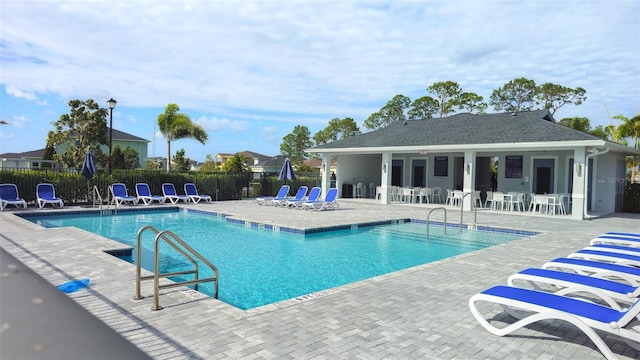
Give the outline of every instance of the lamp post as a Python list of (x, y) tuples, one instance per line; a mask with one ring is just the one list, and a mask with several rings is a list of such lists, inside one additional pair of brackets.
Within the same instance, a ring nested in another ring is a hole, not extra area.
[(110, 110), (110, 123), (109, 144), (109, 165), (108, 172), (109, 170), (109, 175), (111, 175), (112, 169), (112, 156), (111, 158), (112, 152), (112, 129), (113, 131), (112, 120), (113, 110), (115, 107), (117, 103), (117, 101), (112, 98), (111, 98), (107, 101), (108, 107)]

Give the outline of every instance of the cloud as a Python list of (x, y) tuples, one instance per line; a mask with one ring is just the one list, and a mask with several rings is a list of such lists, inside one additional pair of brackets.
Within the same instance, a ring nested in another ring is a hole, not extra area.
[(205, 130), (210, 131), (214, 131), (229, 130), (233, 132), (239, 133), (244, 132), (248, 129), (248, 121), (233, 121), (226, 118), (219, 119), (214, 117), (201, 116), (197, 119), (196, 124), (201, 125)]
[(38, 99), (36, 95), (31, 92), (21, 90), (15, 86), (11, 85), (10, 85), (6, 87), (6, 92), (7, 94), (17, 98), (20, 98), (34, 101)]
[[(286, 1), (217, 1), (167, 2), (133, 1), (62, 2), (5, 0), (0, 13), (2, 50), (0, 83), (10, 97), (36, 102), (47, 99), (118, 99), (118, 107), (155, 110), (156, 117), (170, 101), (179, 104), (183, 111), (200, 114), (197, 122), (209, 131), (227, 131), (232, 134), (248, 134), (254, 126), (272, 128), (274, 124), (302, 124), (320, 129), (332, 118), (353, 117), (359, 124), (398, 93), (416, 98), (427, 94), (425, 89), (436, 81), (457, 81), (464, 91), (474, 91), (488, 100), (493, 90), (518, 77), (586, 89), (588, 99), (583, 106), (563, 108), (558, 116), (600, 117), (603, 101), (629, 115), (637, 111), (640, 88), (640, 16), (640, 2), (623, 0), (555, 1), (552, 12), (547, 1)], [(127, 123), (136, 124), (137, 117), (125, 117)]]
[(24, 116), (14, 116), (12, 119), (11, 124), (12, 124), (18, 128), (23, 128), (27, 125), (25, 124), (29, 122), (32, 120)]

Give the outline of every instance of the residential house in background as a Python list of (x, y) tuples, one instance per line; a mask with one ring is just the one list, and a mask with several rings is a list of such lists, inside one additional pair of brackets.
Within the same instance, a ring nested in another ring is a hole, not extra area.
[(49, 168), (55, 168), (60, 166), (54, 160), (42, 160), (45, 150), (44, 148), (42, 149), (35, 150), (19, 153), (6, 153), (0, 154), (0, 169), (22, 169), (35, 170), (43, 168), (43, 164), (48, 164)]
[[(51, 161), (43, 160), (44, 149), (40, 149), (21, 153), (12, 153), (0, 154), (0, 168), (25, 169), (36, 169), (41, 168), (43, 163), (49, 163), (56, 164), (55, 161)], [(134, 149), (139, 155), (139, 161), (138, 168), (145, 169), (148, 156), (148, 143), (151, 141), (114, 129), (113, 128), (112, 139), (112, 145), (113, 149), (118, 144), (123, 151), (128, 146)], [(69, 144), (64, 143), (56, 146), (55, 153), (63, 153)], [(102, 150), (105, 154), (109, 154), (109, 145), (102, 145)]]

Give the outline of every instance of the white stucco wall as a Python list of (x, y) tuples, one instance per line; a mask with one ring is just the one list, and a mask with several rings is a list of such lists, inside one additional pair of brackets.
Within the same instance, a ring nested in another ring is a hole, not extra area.
[(607, 153), (596, 157), (594, 162), (593, 191), (594, 196), (591, 197), (591, 203), (592, 205), (591, 212), (597, 214), (608, 214), (615, 211), (616, 176), (619, 173), (617, 168), (618, 166), (617, 155), (611, 153)]

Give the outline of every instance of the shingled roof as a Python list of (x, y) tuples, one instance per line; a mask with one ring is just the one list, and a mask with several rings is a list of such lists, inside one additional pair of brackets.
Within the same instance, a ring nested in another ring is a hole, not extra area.
[(383, 128), (373, 131), (330, 143), (317, 146), (311, 149), (373, 148), (387, 147), (434, 146), (442, 145), (523, 143), (542, 142), (595, 140), (603, 140), (595, 136), (557, 124), (547, 110), (539, 110), (523, 112), (476, 115), (467, 113), (459, 114), (444, 118), (435, 118), (402, 122), (394, 122)]

